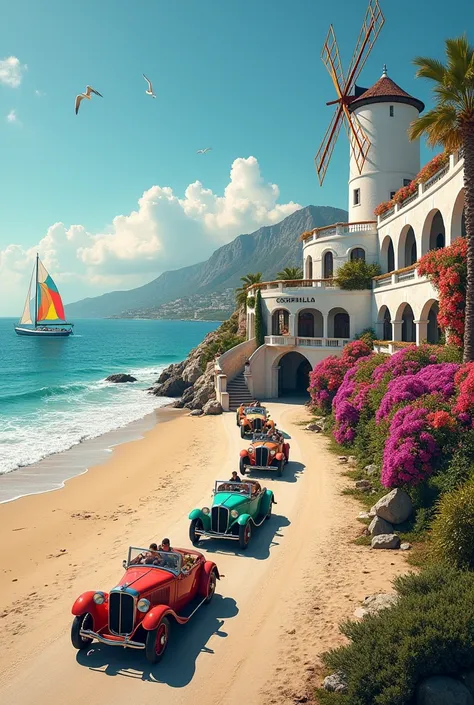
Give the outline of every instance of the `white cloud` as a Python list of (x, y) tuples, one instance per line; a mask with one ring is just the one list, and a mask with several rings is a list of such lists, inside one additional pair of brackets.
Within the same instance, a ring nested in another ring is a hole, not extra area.
[(20, 61), (17, 57), (11, 56), (4, 59), (0, 60), (0, 84), (15, 88), (20, 85), (25, 71), (27, 70), (27, 65), (22, 65)]
[(6, 121), (11, 124), (20, 124), (20, 122), (17, 115), (16, 109), (11, 109), (7, 115), (6, 117)]
[(276, 223), (300, 208), (298, 203), (279, 204), (279, 187), (263, 180), (257, 158), (236, 158), (231, 168), (229, 181), (222, 196), (218, 196), (197, 181), (186, 187), (183, 199), (176, 195), (170, 187), (153, 186), (143, 193), (135, 210), (127, 215), (117, 215), (105, 232), (91, 233), (82, 225), (67, 226), (61, 222), (53, 224), (37, 245), (27, 250), (12, 244), (0, 253), (0, 276), (9, 281), (16, 288), (21, 282), (25, 293), (29, 273), (37, 250), (46, 266), (56, 277), (61, 286), (66, 301), (105, 292), (113, 288), (129, 288), (145, 282), (163, 271), (189, 265), (206, 259), (215, 249), (241, 233), (251, 232), (262, 226)]

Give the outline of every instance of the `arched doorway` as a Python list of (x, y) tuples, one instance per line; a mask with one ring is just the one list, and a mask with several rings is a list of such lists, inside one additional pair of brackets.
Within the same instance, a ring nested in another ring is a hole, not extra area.
[(350, 318), (348, 313), (342, 308), (338, 307), (331, 310), (328, 315), (328, 338), (343, 338), (347, 339), (350, 338)]
[(393, 243), (390, 237), (390, 240), (387, 251), (387, 272), (391, 272), (395, 270), (395, 257)]
[(291, 395), (301, 395), (308, 396), (309, 377), (312, 367), (308, 360), (300, 353), (293, 351), (283, 355), (279, 363), (279, 373), (278, 396)]
[(415, 235), (413, 228), (410, 227), (408, 231), (406, 236), (405, 247), (405, 266), (409, 266), (416, 263), (417, 259), (417, 251)]
[(333, 256), (332, 252), (326, 252), (324, 256), (323, 265), (323, 278), (328, 279), (333, 277)]
[(289, 333), (289, 312), (284, 309), (276, 309), (272, 315), (272, 335), (283, 335)]
[(381, 262), (384, 273), (389, 273), (395, 269), (395, 257), (393, 243), (391, 237), (387, 235), (384, 239), (382, 243), (381, 250)]
[(365, 252), (363, 248), (357, 247), (351, 251), (350, 256), (351, 261), (357, 260), (361, 260), (365, 261)]
[(378, 320), (382, 325), (382, 340), (387, 341), (391, 341), (393, 338), (393, 331), (391, 319), (391, 315), (390, 311), (387, 306), (383, 306), (379, 313)]
[(311, 256), (306, 257), (305, 266), (305, 278), (308, 279), (312, 279), (313, 277), (313, 261)]
[(446, 239), (445, 234), (445, 227), (443, 218), (440, 212), (441, 211), (437, 211), (434, 216), (432, 220), (430, 231), (429, 240), (429, 250), (439, 249), (445, 246)]
[(309, 338), (314, 337), (319, 338), (323, 338), (323, 317), (320, 311), (313, 309), (306, 309), (298, 313), (298, 336), (304, 338)]
[(428, 343), (435, 344), (439, 344), (442, 334), (442, 332), (438, 324), (438, 320), (439, 306), (437, 302), (434, 302), (431, 307), (429, 311), (428, 316), (427, 337)]
[(416, 342), (416, 330), (414, 320), (414, 314), (412, 309), (409, 304), (405, 304), (402, 315), (402, 341), (407, 342)]
[(454, 205), (451, 220), (450, 244), (451, 244), (459, 237), (466, 237), (465, 214), (465, 205), (464, 188), (459, 192)]

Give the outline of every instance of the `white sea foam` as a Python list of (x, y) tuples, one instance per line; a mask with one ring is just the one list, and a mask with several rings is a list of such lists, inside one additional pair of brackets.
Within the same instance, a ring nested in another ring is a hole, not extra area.
[(11, 415), (0, 429), (0, 474), (4, 474), (37, 462), (50, 455), (64, 451), (86, 440), (96, 438), (106, 433), (123, 427), (143, 417), (155, 409), (168, 403), (168, 399), (147, 394), (145, 390), (156, 378), (165, 365), (135, 369), (130, 372), (138, 379), (138, 383), (115, 384), (100, 380), (83, 384), (79, 383), (71, 384), (69, 391), (67, 385), (44, 397), (36, 409), (24, 416)]

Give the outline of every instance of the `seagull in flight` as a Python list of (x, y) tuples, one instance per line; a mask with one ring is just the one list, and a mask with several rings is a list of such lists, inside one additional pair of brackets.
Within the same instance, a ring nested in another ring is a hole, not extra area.
[(148, 85), (148, 89), (146, 92), (146, 94), (151, 96), (152, 98), (156, 98), (156, 96), (153, 91), (152, 83), (151, 82), (145, 75), (146, 74), (142, 74), (145, 80), (147, 81)]
[(207, 153), (207, 152), (212, 150), (212, 148), (210, 147), (208, 147), (204, 149), (200, 149), (195, 153), (199, 154), (203, 154)]
[(91, 100), (91, 93), (92, 93), (98, 96), (103, 97), (100, 93), (91, 87), (87, 84), (85, 93), (82, 93), (76, 96), (75, 105), (75, 112), (77, 116), (80, 104), (83, 99)]

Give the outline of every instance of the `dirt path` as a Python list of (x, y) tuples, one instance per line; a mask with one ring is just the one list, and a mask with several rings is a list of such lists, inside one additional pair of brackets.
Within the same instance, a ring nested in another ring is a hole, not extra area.
[[(46, 559), (32, 553), (31, 541), (24, 544), (24, 558), (13, 600), (10, 573), (0, 586), (6, 616), (1, 621), (6, 659), (0, 689), (0, 701), (18, 705), (66, 703), (70, 705), (128, 704), (135, 701), (145, 705), (213, 702), (227, 705), (267, 703), (290, 704), (305, 690), (307, 678), (318, 668), (318, 654), (341, 641), (337, 626), (366, 594), (389, 588), (391, 578), (405, 568), (402, 554), (375, 552), (352, 544), (361, 527), (354, 518), (359, 510), (357, 503), (339, 494), (346, 481), (340, 477), (340, 468), (321, 437), (305, 432), (296, 422), (306, 419), (304, 408), (278, 403), (268, 405), (277, 424), (291, 436), (291, 461), (280, 480), (268, 475), (265, 484), (273, 489), (278, 503), (271, 519), (255, 532), (248, 551), (240, 553), (231, 542), (207, 541), (202, 550), (214, 559), (225, 576), (218, 585), (218, 594), (208, 607), (200, 611), (189, 625), (175, 629), (167, 654), (159, 665), (150, 668), (141, 652), (121, 651), (100, 645), (77, 656), (69, 642), (70, 607), (75, 596), (85, 589), (108, 589), (121, 575), (121, 559), (127, 544), (169, 535), (175, 545), (188, 546), (188, 513), (191, 508), (209, 503), (214, 479), (228, 476), (237, 465), (241, 442), (232, 413), (213, 419), (181, 418), (156, 431), (170, 438), (179, 424), (190, 445), (177, 444), (170, 463), (157, 463), (152, 486), (149, 465), (133, 475), (146, 485), (130, 488), (130, 479), (107, 497), (84, 499), (85, 488), (91, 488), (95, 471), (71, 482), (76, 483), (75, 504), (93, 516), (87, 519), (73, 518), (73, 535), (56, 541), (59, 550)], [(44, 498), (29, 498), (31, 510), (44, 506)], [(18, 526), (1, 524), (7, 539)], [(60, 510), (68, 485), (54, 499)], [(112, 467), (103, 466), (101, 481), (110, 476)], [(8, 565), (7, 550), (0, 549), (3, 567)], [(55, 531), (68, 533), (63, 517)], [(60, 542), (67, 544), (67, 555), (60, 553)], [(42, 547), (40, 525), (36, 545)], [(82, 537), (77, 536), (78, 526), (84, 527)], [(108, 503), (107, 517), (100, 514)]]

